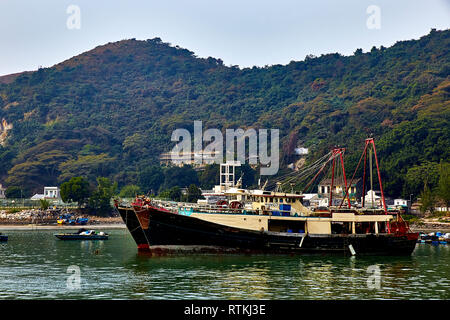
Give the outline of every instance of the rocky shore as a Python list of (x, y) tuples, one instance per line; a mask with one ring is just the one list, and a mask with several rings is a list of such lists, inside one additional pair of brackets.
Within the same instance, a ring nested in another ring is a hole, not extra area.
[(446, 232), (450, 232), (450, 223), (430, 222), (422, 222), (422, 223), (410, 225), (410, 229), (415, 232), (432, 232), (437, 231)]
[(39, 225), (57, 225), (57, 220), (59, 216), (66, 214), (72, 215), (76, 219), (77, 217), (84, 218), (82, 217), (89, 218), (88, 225), (95, 225), (106, 224), (110, 225), (115, 224), (124, 224), (120, 216), (104, 217), (95, 216), (79, 214), (76, 210), (72, 211), (68, 210), (54, 209), (43, 210), (39, 209), (28, 209), (16, 212), (9, 210), (0, 210), (0, 225), (28, 225), (32, 224)]

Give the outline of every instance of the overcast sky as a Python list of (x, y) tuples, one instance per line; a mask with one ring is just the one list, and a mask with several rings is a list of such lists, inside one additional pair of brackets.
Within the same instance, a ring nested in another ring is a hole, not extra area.
[(143, 40), (156, 37), (194, 52), (200, 57), (213, 57), (222, 59), (226, 65), (238, 65), (242, 67), (286, 64), (293, 60), (303, 60), (307, 54), (318, 55), (333, 52), (350, 55), (358, 48), (368, 51), (374, 46), (392, 46), (396, 41), (416, 39), (428, 33), (432, 27), (441, 30), (450, 28), (450, 0), (292, 0), (145, 0), (27, 0), (0, 0), (0, 75), (36, 69), (40, 66), (48, 67), (105, 43), (133, 38)]

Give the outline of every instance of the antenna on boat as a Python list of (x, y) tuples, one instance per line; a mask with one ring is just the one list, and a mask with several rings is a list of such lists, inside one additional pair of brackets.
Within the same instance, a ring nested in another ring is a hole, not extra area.
[(244, 174), (243, 172), (242, 172), (240, 177), (236, 183), (235, 186), (238, 187), (242, 187), (242, 182)]
[(262, 187), (262, 188), (260, 189), (265, 190), (266, 187), (268, 183), (268, 179), (266, 179), (266, 181)]
[(282, 188), (282, 184), (281, 182), (277, 182), (276, 185), (275, 193), (276, 192), (283, 192)]

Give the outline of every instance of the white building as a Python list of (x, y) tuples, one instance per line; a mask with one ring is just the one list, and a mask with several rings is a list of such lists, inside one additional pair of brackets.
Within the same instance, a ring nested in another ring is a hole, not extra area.
[(399, 199), (394, 199), (394, 206), (410, 207), (410, 203), (409, 200)]
[(51, 199), (61, 199), (60, 194), (60, 189), (57, 187), (44, 187), (44, 193), (42, 194), (35, 194), (32, 198), (31, 196), (31, 200)]
[(308, 148), (300, 147), (299, 148), (295, 148), (294, 151), (295, 154), (298, 155), (307, 155), (309, 151)]
[(44, 187), (44, 197), (47, 198), (59, 199), (60, 197), (60, 189), (57, 187)]
[[(379, 191), (377, 191), (369, 190), (365, 196), (364, 197), (364, 203), (365, 207), (374, 208), (380, 207), (382, 206), (381, 201), (381, 196), (377, 195), (377, 192), (379, 195)], [(361, 197), (361, 201), (363, 200)]]

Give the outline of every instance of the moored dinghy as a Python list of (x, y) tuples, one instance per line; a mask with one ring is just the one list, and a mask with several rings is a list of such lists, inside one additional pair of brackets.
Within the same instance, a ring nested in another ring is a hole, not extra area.
[(95, 230), (92, 230), (80, 229), (75, 233), (63, 233), (55, 234), (55, 238), (56, 237), (61, 240), (107, 240), (110, 236), (106, 233), (101, 231), (97, 233)]

